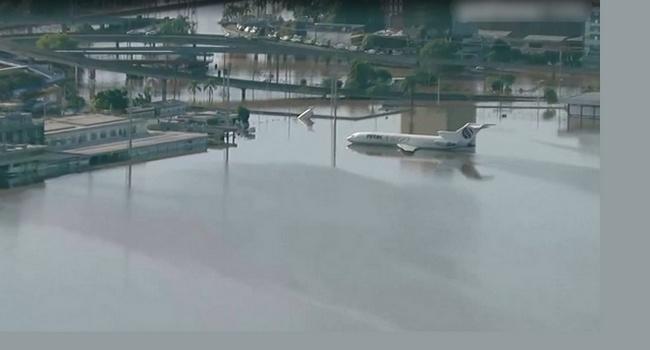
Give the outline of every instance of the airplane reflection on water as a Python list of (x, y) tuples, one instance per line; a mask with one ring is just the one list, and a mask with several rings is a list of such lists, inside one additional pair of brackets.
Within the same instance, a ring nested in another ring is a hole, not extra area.
[(348, 144), (347, 148), (353, 151), (364, 155), (389, 158), (398, 158), (405, 161), (424, 164), (431, 165), (438, 170), (459, 170), (466, 178), (477, 180), (484, 180), (491, 179), (493, 176), (483, 176), (476, 168), (472, 157), (474, 150), (458, 150), (453, 152), (424, 149), (419, 150), (413, 153), (405, 153), (394, 147), (378, 145)]

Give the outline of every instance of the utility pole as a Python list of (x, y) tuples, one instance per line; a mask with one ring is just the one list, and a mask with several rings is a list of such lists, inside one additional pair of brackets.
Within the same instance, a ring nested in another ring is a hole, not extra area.
[(336, 151), (337, 129), (337, 86), (337, 75), (333, 73), (332, 80), (331, 93), (332, 91), (331, 101), (333, 118), (332, 133), (332, 167), (336, 168)]
[(132, 146), (133, 134), (133, 130), (132, 115), (130, 111), (128, 113), (129, 127), (128, 134), (129, 138), (128, 143), (128, 158), (130, 162), (132, 158)]

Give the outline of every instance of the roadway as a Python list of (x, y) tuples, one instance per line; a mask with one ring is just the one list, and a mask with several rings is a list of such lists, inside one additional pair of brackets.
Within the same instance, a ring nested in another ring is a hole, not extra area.
[[(337, 58), (350, 61), (355, 60), (361, 60), (381, 66), (407, 68), (415, 68), (417, 64), (417, 57), (412, 55), (393, 55), (371, 54), (360, 51), (354, 51), (297, 43), (257, 38), (227, 37), (223, 35), (203, 34), (181, 35), (153, 35), (131, 34), (95, 34), (69, 33), (70, 37), (81, 42), (101, 42), (122, 44), (127, 43), (141, 43), (145, 45), (158, 44), (172, 44), (176, 46), (161, 46), (156, 49), (171, 50), (180, 54), (227, 52), (236, 53), (296, 55)], [(439, 65), (471, 67), (482, 65), (488, 70), (494, 70), (506, 73), (550, 73), (555, 67), (517, 63), (480, 62), (476, 60), (439, 59), (432, 62)], [(599, 74), (599, 70), (568, 67), (562, 67), (563, 74), (588, 73)], [(38, 39), (40, 35), (13, 35), (0, 38), (4, 40), (24, 40), (29, 41)], [(122, 49), (116, 46), (116, 50)]]
[[(202, 72), (187, 72), (157, 67), (149, 67), (133, 65), (117, 61), (100, 60), (92, 59), (79, 55), (70, 55), (19, 44), (5, 40), (0, 40), (0, 46), (4, 50), (16, 55), (26, 56), (36, 59), (71, 66), (78, 66), (87, 68), (124, 73), (135, 76), (148, 77), (170, 80), (177, 79), (203, 81), (213, 78), (217, 84), (224, 85), (225, 79), (221, 77), (208, 76)], [(250, 89), (311, 95), (324, 96), (330, 93), (330, 89), (325, 87), (283, 83), (230, 78), (229, 83), (230, 87), (245, 90)], [(341, 96), (357, 98), (403, 99), (405, 95), (400, 92), (396, 91), (380, 95), (370, 95), (365, 92), (343, 88), (339, 90)], [(463, 93), (441, 92), (440, 100), (449, 100), (464, 101), (468, 100), (487, 101), (494, 100), (494, 95), (470, 95)], [(535, 101), (534, 97), (524, 96), (506, 96), (500, 98), (504, 101)], [(435, 100), (438, 96), (433, 93), (415, 93), (413, 98), (419, 100)]]

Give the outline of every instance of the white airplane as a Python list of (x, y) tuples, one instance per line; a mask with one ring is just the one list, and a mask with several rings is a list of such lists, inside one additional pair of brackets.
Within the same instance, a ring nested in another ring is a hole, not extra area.
[(424, 135), (378, 132), (355, 132), (346, 139), (351, 143), (356, 144), (361, 144), (391, 146), (396, 146), (404, 152), (412, 153), (419, 149), (436, 149), (441, 150), (462, 149), (466, 149), (475, 147), (476, 136), (479, 131), (495, 124), (487, 124), (467, 123), (462, 127), (455, 131), (439, 131), (437, 135)]

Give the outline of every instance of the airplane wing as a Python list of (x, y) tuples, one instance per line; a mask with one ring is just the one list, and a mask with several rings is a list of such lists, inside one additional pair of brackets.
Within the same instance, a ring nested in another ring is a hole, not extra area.
[(397, 147), (401, 150), (405, 152), (411, 153), (415, 152), (418, 148), (418, 147), (406, 144), (397, 144)]

